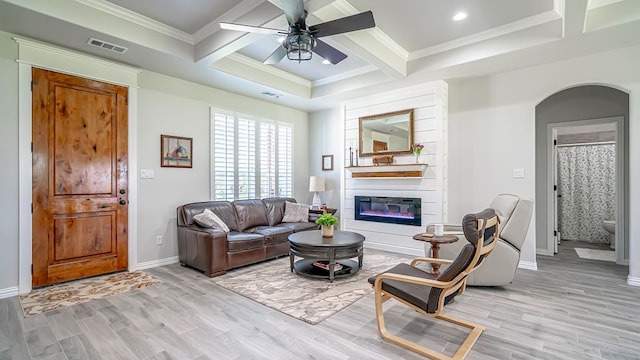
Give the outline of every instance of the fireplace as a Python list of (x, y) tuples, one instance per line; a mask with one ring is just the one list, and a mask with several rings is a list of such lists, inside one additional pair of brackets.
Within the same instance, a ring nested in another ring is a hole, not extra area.
[(377, 222), (421, 226), (421, 198), (387, 197), (361, 196), (355, 196), (355, 220), (359, 220)]

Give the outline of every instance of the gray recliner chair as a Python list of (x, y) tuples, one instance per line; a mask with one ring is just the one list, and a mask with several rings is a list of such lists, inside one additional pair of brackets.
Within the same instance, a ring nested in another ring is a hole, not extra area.
[[(521, 249), (526, 237), (531, 220), (533, 209), (533, 200), (524, 198), (511, 194), (498, 194), (488, 207), (496, 210), (501, 222), (500, 226), (501, 230), (498, 243), (493, 251), (492, 256), (482, 263), (467, 279), (467, 285), (476, 286), (500, 286), (510, 284), (515, 276), (519, 262)], [(450, 244), (445, 244), (440, 247), (439, 257), (443, 259), (455, 259), (465, 244), (465, 240)], [(451, 225), (445, 225), (445, 233), (463, 235), (461, 226)], [(427, 232), (433, 233), (432, 224), (427, 228)]]

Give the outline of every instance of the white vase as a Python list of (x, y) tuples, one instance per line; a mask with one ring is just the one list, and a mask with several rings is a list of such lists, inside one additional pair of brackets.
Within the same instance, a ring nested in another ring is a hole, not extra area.
[(420, 153), (414, 152), (415, 158), (415, 163), (417, 164), (419, 163)]
[(331, 225), (323, 225), (321, 226), (322, 236), (325, 237), (333, 237), (334, 233), (334, 227)]

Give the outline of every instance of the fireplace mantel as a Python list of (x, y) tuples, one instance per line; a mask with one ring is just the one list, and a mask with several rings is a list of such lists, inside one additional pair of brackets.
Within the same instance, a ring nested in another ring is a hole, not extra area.
[(390, 164), (392, 165), (376, 166), (356, 166), (346, 167), (347, 170), (351, 172), (352, 178), (375, 178), (379, 179), (400, 178), (421, 178), (425, 169), (429, 165), (425, 164)]

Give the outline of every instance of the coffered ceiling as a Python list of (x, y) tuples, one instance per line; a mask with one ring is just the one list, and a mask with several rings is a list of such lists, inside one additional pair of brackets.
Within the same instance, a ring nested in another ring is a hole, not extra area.
[[(287, 30), (287, 21), (277, 0), (0, 0), (0, 30), (237, 93), (309, 111), (326, 108), (348, 98), (432, 80), (478, 76), (640, 44), (640, 0), (306, 0), (303, 5), (308, 12), (307, 24), (312, 25), (371, 10), (377, 27), (323, 38), (325, 42), (348, 55), (347, 59), (335, 65), (324, 65), (319, 55), (300, 63), (284, 59), (274, 66), (261, 63), (280, 45), (276, 36), (220, 29), (221, 21)], [(89, 45), (90, 37), (128, 49), (123, 54)], [(459, 22), (452, 19), (460, 11), (468, 16)]]

